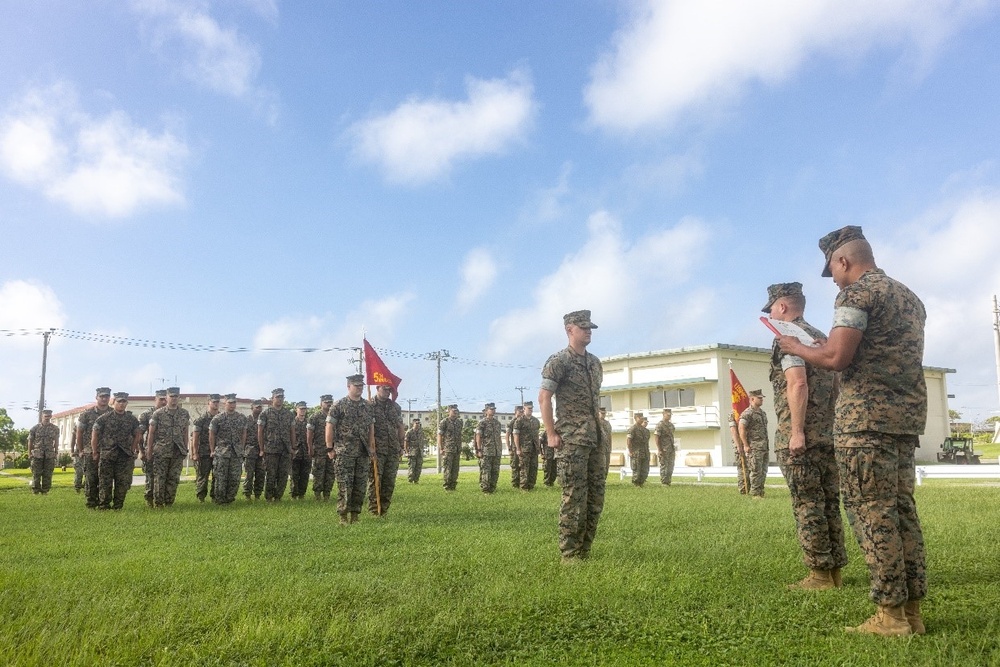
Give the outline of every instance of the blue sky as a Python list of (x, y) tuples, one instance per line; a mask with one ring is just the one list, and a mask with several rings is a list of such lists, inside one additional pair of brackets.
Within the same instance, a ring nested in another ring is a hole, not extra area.
[[(808, 320), (827, 329), (837, 287), (822, 277), (817, 238), (845, 224), (863, 225), (883, 269), (910, 285), (929, 307), (925, 364), (954, 368), (951, 407), (974, 419), (998, 413), (990, 298), (1000, 290), (1000, 68), (998, 3), (981, 0), (895, 0), (883, 3), (670, 1), (286, 3), (269, 0), (147, 0), (11, 3), (0, 26), (0, 214), (5, 250), (0, 268), (0, 330), (48, 327), (136, 339), (231, 347), (300, 349), (360, 346), (363, 330), (374, 346), (404, 354), (384, 358), (403, 382), (400, 402), (422, 408), (434, 403), (435, 366), (418, 355), (445, 348), (455, 357), (443, 365), (443, 399), (473, 410), (489, 400), (509, 410), (523, 385), (534, 396), (545, 356), (564, 345), (561, 314), (589, 307), (600, 327), (590, 348), (600, 356), (720, 342), (768, 347), (771, 336), (757, 321), (768, 283), (798, 280), (806, 286)], [(140, 394), (177, 380), (185, 392), (229, 392), (258, 397), (281, 385), (296, 400), (343, 393), (351, 352), (201, 352), (117, 345), (59, 336), (50, 345), (47, 401), (58, 410), (88, 401), (99, 384)], [(41, 339), (35, 334), (0, 337), (0, 404), (26, 426), (38, 393)]]

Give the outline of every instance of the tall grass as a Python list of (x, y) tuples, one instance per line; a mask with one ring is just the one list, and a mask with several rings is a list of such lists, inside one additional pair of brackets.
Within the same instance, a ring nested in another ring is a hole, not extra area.
[(738, 496), (734, 486), (678, 482), (666, 489), (653, 478), (643, 490), (610, 478), (606, 506), (591, 560), (575, 565), (561, 565), (556, 546), (558, 487), (521, 493), (503, 483), (493, 497), (480, 494), (474, 474), (462, 473), (457, 492), (445, 494), (438, 475), (425, 473), (419, 486), (400, 481), (389, 517), (379, 520), (365, 514), (356, 526), (338, 527), (334, 504), (303, 501), (272, 504), (239, 502), (226, 508), (196, 502), (192, 483), (180, 486), (177, 505), (163, 511), (148, 510), (135, 486), (122, 512), (89, 512), (73, 489), (59, 486), (46, 496), (34, 496), (24, 487), (0, 487), (0, 662), (15, 665), (134, 665), (650, 664), (1000, 665), (1000, 574), (996, 554), (1000, 490), (990, 485), (960, 486), (926, 482), (917, 492), (928, 548), (930, 595), (924, 606), (928, 635), (892, 640), (845, 635), (842, 626), (861, 622), (872, 612), (865, 569), (852, 538), (844, 589), (817, 594), (789, 593), (784, 585), (804, 576), (786, 489), (775, 483), (760, 503)]

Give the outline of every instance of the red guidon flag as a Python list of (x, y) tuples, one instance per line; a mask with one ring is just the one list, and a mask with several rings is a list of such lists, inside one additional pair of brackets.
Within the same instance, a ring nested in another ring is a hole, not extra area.
[(747, 409), (750, 405), (749, 397), (743, 386), (732, 369), (730, 367), (731, 393), (731, 399), (734, 418), (738, 420), (743, 411)]
[(367, 340), (365, 338), (364, 343), (364, 356), (366, 371), (366, 380), (369, 385), (391, 385), (391, 398), (395, 401), (398, 395), (398, 388), (402, 379), (392, 374)]

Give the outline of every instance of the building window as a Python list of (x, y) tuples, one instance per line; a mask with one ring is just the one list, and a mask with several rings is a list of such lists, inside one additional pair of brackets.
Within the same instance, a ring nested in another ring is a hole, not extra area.
[(607, 410), (608, 412), (612, 412), (612, 403), (610, 395), (601, 395), (599, 401), (599, 407)]
[(688, 388), (680, 388), (678, 389), (663, 390), (650, 392), (649, 397), (649, 403), (650, 409), (656, 409), (686, 407), (690, 407), (695, 405), (695, 394), (694, 389)]

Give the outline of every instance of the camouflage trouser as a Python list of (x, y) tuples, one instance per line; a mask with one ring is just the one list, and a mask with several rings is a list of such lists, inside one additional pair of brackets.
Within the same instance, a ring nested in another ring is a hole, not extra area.
[(126, 495), (132, 483), (134, 468), (134, 460), (132, 456), (116, 450), (101, 452), (98, 468), (99, 484), (99, 507), (103, 508), (122, 509)]
[(265, 479), (264, 466), (264, 459), (258, 455), (260, 451), (255, 448), (248, 448), (248, 453), (244, 461), (245, 473), (245, 478), (243, 488), (244, 495), (248, 498), (253, 497), (259, 498), (263, 492)]
[(521, 484), (521, 462), (515, 450), (512, 449), (509, 454), (509, 458), (511, 473), (511, 484), (513, 488), (520, 488)]
[(422, 453), (415, 456), (408, 456), (408, 481), (411, 483), (418, 483), (422, 472), (423, 460), (423, 455)]
[(558, 478), (563, 490), (559, 516), (559, 548), (562, 555), (569, 557), (589, 555), (603, 508), (608, 467), (606, 450), (599, 447), (587, 447), (572, 445), (564, 445), (558, 463)]
[(213, 481), (213, 501), (218, 504), (228, 504), (235, 500), (239, 490), (241, 473), (243, 463), (242, 458), (234, 454), (214, 456)]
[(520, 488), (527, 490), (533, 489), (537, 481), (538, 469), (538, 454), (534, 446), (522, 448), (520, 458)]
[(452, 450), (448, 449), (444, 449), (442, 462), (443, 466), (443, 485), (446, 490), (455, 490), (457, 483), (458, 472), (459, 474), (461, 450), (457, 449)]
[(276, 453), (269, 453), (265, 452), (264, 463), (265, 480), (264, 485), (264, 495), (266, 500), (281, 500), (284, 494), (288, 480), (290, 469), (290, 453), (286, 452)]
[(78, 455), (73, 457), (74, 473), (74, 487), (78, 492), (83, 489), (84, 483), (85, 457), (81, 455)]
[(99, 505), (99, 483), (98, 470), (99, 462), (93, 459), (92, 455), (88, 454), (84, 458), (85, 462), (84, 475), (84, 491), (86, 499), (86, 506), (93, 509)]
[[(392, 501), (399, 465), (400, 456), (398, 451), (391, 450), (377, 451), (379, 479), (379, 488), (381, 509), (383, 515), (387, 512)], [(367, 486), (369, 512), (377, 513), (374, 479), (374, 469), (371, 469)]]
[(141, 468), (145, 478), (144, 487), (144, 498), (147, 504), (152, 504), (153, 500), (153, 469), (152, 462), (144, 457), (141, 461)]
[(308, 488), (309, 478), (312, 462), (310, 458), (305, 456), (297, 458), (292, 458), (290, 466), (290, 490), (292, 498), (304, 498)]
[(313, 490), (317, 498), (324, 497), (322, 498), (329, 499), (335, 479), (336, 460), (329, 459), (325, 452), (320, 456), (315, 456), (312, 461)]
[(338, 490), (337, 510), (339, 515), (344, 516), (349, 513), (360, 513), (363, 504), (368, 475), (371, 464), (368, 455), (354, 456), (339, 455), (337, 459), (336, 473)]
[(871, 582), (871, 600), (878, 605), (894, 606), (909, 600), (919, 600), (925, 597), (927, 590), (924, 544), (921, 527), (913, 494), (915, 483), (914, 450), (918, 443), (918, 436), (882, 434), (870, 431), (835, 435), (835, 449), (844, 507), (869, 571)]
[(638, 453), (631, 457), (631, 461), (633, 472), (632, 484), (636, 486), (643, 486), (648, 476), (650, 464), (649, 452), (645, 453)]
[(153, 493), (154, 505), (159, 507), (172, 505), (174, 503), (185, 456), (175, 451), (169, 456), (161, 453), (154, 456), (152, 464), (154, 482)]
[(543, 458), (543, 483), (547, 486), (552, 486), (555, 482), (557, 478), (558, 460), (553, 457), (551, 458)]
[(30, 463), (33, 478), (32, 483), (32, 488), (34, 493), (48, 493), (51, 488), (51, 484), (56, 460), (52, 455), (47, 457), (31, 458)]
[(749, 492), (751, 496), (764, 496), (764, 486), (767, 474), (769, 454), (768, 449), (751, 449), (747, 457), (748, 473), (750, 484)]
[[(203, 453), (199, 455), (199, 459), (193, 462), (196, 477), (195, 482), (196, 496), (201, 502), (209, 495), (214, 499), (215, 495), (215, 482), (214, 475), (211, 475), (214, 466), (213, 457)], [(211, 485), (211, 495), (209, 492), (209, 479), (210, 475), (212, 476)]]
[(658, 455), (661, 485), (670, 485), (672, 481), (672, 475), (674, 470), (676, 451), (674, 446), (663, 448), (658, 448)]
[(789, 487), (799, 543), (802, 549), (804, 563), (809, 569), (828, 570), (846, 567), (847, 557), (844, 540), (844, 532), (840, 509), (839, 479), (833, 446), (813, 446), (797, 457), (790, 456), (787, 449), (776, 450), (776, 454), (779, 465)]
[(734, 460), (737, 471), (737, 485), (740, 494), (746, 494), (748, 490), (749, 469), (747, 457), (741, 456), (738, 449), (734, 446)]
[(484, 456), (479, 460), (480, 472), (480, 487), (483, 492), (488, 493), (494, 493), (498, 481), (501, 456)]

